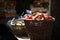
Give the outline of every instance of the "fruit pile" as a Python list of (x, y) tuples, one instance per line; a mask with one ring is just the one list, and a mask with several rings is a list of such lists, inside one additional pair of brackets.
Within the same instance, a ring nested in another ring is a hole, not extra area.
[(34, 12), (36, 13), (31, 14), (33, 15), (29, 14), (25, 14), (24, 17), (25, 19), (34, 20), (55, 20), (53, 17), (46, 13)]

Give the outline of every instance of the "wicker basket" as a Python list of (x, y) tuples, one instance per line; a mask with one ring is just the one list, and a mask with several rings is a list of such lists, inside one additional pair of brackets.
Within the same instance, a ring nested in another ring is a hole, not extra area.
[(26, 27), (28, 31), (29, 37), (30, 35), (30, 40), (51, 40), (52, 31), (53, 25), (53, 21), (45, 21), (47, 20), (43, 21), (31, 20), (24, 20), (25, 22)]

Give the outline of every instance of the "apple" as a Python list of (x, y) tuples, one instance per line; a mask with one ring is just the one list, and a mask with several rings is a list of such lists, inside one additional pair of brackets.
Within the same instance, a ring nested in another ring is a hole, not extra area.
[(28, 14), (25, 14), (24, 17), (26, 19), (32, 19), (32, 15)]
[(25, 13), (24, 18), (28, 19), (28, 14), (26, 14)]
[(43, 14), (43, 15), (47, 21), (48, 19), (49, 21), (49, 15), (47, 14)]
[(39, 19), (42, 19), (42, 16), (38, 16)]
[(31, 19), (32, 19), (32, 16), (30, 14), (28, 18)]
[(41, 15), (40, 15), (35, 19), (38, 20), (44, 20), (43, 16)]
[(53, 17), (51, 16), (49, 16), (49, 20), (52, 20)]

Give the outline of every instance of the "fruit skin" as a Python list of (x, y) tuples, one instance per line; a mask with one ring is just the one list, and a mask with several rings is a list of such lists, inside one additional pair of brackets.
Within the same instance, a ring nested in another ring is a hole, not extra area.
[(42, 16), (38, 16), (39, 19), (42, 19)]
[(51, 16), (49, 16), (49, 20), (53, 20), (53, 17)]
[(28, 19), (32, 19), (32, 15), (28, 14), (26, 14), (25, 13), (24, 18)]
[(47, 14), (43, 13), (45, 14), (39, 13), (38, 13), (34, 15), (26, 14), (25, 13), (24, 18), (27, 19), (38, 20), (56, 20), (54, 18), (46, 13)]
[(38, 19), (42, 19), (42, 18), (41, 14), (39, 17), (38, 15)]
[(32, 19), (32, 16), (30, 16), (29, 19)]
[(43, 14), (44, 18), (47, 20), (49, 20), (49, 15), (47, 14)]
[(44, 14), (45, 19), (48, 20), (52, 20), (53, 18), (53, 17), (47, 14)]
[(28, 14), (26, 14), (25, 13), (24, 18), (28, 19)]
[(44, 17), (41, 15), (40, 15), (36, 17), (36, 20), (44, 20)]

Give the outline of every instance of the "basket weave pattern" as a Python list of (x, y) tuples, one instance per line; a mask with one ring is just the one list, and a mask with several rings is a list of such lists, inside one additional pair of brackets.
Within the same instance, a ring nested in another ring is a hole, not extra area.
[(53, 22), (51, 21), (43, 21), (31, 20), (25, 20), (26, 27), (28, 31), (28, 33), (30, 37), (31, 40), (51, 40), (52, 30), (53, 26)]

